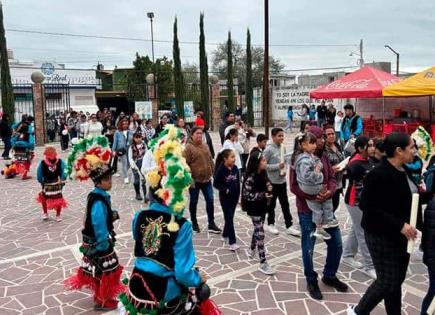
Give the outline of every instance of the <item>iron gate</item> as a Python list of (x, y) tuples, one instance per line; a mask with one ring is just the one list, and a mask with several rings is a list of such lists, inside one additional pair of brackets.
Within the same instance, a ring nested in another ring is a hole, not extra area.
[(45, 142), (52, 142), (58, 137), (59, 133), (59, 123), (58, 119), (61, 115), (61, 114), (69, 112), (70, 108), (70, 89), (69, 84), (43, 84), (44, 98), (44, 111), (45, 115), (44, 120)]
[(27, 115), (34, 116), (33, 90), (31, 85), (25, 84), (14, 84), (13, 86), (15, 106), (15, 121), (17, 122), (21, 121), (23, 115)]

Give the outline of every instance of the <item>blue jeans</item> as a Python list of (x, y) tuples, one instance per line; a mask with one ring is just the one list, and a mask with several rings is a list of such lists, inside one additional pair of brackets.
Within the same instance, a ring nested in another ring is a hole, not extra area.
[(429, 281), (429, 288), (427, 294), (423, 300), (422, 306), (421, 309), (421, 314), (423, 315), (427, 315), (427, 310), (429, 307), (435, 295), (435, 261), (430, 261), (424, 263), (428, 266)]
[[(312, 213), (306, 214), (298, 213), (301, 230), (301, 239), (302, 255), (304, 267), (304, 274), (308, 283), (316, 282), (318, 275), (314, 270), (313, 261), (313, 255), (315, 242), (316, 238), (312, 235), (314, 232), (316, 227), (312, 220)], [(335, 278), (339, 266), (342, 253), (342, 241), (340, 228), (336, 227), (336, 228), (325, 229), (331, 235), (331, 239), (326, 241), (327, 245), (327, 251), (326, 264), (324, 268), (323, 274), (325, 278)]]
[(209, 226), (214, 224), (214, 208), (213, 187), (211, 181), (205, 183), (195, 183), (195, 187), (189, 189), (190, 195), (190, 203), (189, 208), (191, 220), (192, 223), (197, 223), (197, 215), (196, 217), (197, 210), (197, 206), (199, 198), (199, 192), (202, 192), (206, 202), (206, 210), (208, 218), (208, 222)]

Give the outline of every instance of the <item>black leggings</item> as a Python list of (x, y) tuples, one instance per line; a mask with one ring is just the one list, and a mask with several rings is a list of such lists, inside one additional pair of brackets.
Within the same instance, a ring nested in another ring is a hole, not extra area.
[(406, 251), (406, 242), (403, 243), (401, 239), (394, 241), (386, 239), (384, 237), (365, 232), (365, 236), (368, 248), (371, 255), (377, 276), (377, 279), (371, 284), (355, 309), (356, 315), (369, 315), (372, 310), (384, 299), (387, 315), (401, 315), (401, 286), (405, 279), (410, 256)]
[(260, 259), (260, 263), (265, 263), (266, 261), (265, 253), (264, 240), (265, 236), (264, 229), (264, 217), (260, 216), (251, 216), (251, 218), (254, 228), (250, 249), (253, 251), (257, 248), (258, 250), (258, 254)]

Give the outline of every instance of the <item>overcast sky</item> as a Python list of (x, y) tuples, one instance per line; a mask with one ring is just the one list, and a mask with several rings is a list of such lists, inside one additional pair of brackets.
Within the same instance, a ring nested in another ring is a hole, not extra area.
[[(166, 40), (170, 43), (155, 42), (155, 56), (172, 56), (172, 31), (174, 15), (178, 17), (179, 41), (197, 42), (199, 37), (199, 15), (202, 10), (205, 14), (205, 31), (209, 61), (216, 44), (226, 40), (228, 30), (232, 31), (233, 39), (244, 44), (246, 40), (246, 28), (250, 27), (254, 46), (263, 44), (263, 1), (257, 0), (195, 0), (73, 0), (2, 0), (8, 48), (15, 50), (15, 59), (26, 60), (56, 61), (75, 68), (91, 68), (99, 62), (104, 64), (106, 68), (130, 66), (136, 52), (151, 55), (151, 44), (147, 42), (39, 35), (13, 32), (7, 29), (13, 29), (150, 39), (150, 24), (145, 12), (155, 12), (154, 35), (155, 40)], [(410, 72), (422, 70), (435, 64), (435, 1), (377, 0), (356, 1), (352, 0), (302, 0), (298, 1), (270, 0), (270, 45), (308, 44), (313, 45), (350, 45), (337, 47), (301, 46), (271, 47), (270, 53), (281, 60), (286, 69), (296, 69), (355, 66), (359, 56), (348, 56), (353, 51), (357, 51), (360, 38), (364, 38), (364, 55), (366, 62), (377, 61), (391, 61), (395, 70), (395, 55), (383, 47), (387, 43), (401, 54), (400, 70)], [(183, 62), (198, 63), (198, 44), (181, 44), (181, 54)]]

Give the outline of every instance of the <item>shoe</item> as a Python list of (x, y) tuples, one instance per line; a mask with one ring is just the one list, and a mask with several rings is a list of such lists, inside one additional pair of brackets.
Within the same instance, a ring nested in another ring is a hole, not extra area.
[(208, 232), (211, 233), (216, 234), (220, 234), (222, 232), (221, 229), (220, 229), (215, 225), (217, 224), (212, 223), (214, 224), (209, 225), (208, 228)]
[(311, 297), (312, 298), (316, 300), (322, 300), (323, 298), (323, 296), (318, 285), (317, 280), (316, 282), (310, 283), (307, 284), (307, 288), (308, 292)]
[(129, 184), (129, 179), (128, 178), (124, 178), (124, 184)]
[(254, 250), (251, 250), (250, 248), (246, 250), (246, 254), (248, 258), (248, 259), (252, 260), (256, 260), (257, 256), (256, 257), (256, 252), (255, 248)]
[(332, 220), (323, 225), (324, 230), (325, 229), (338, 227), (339, 225), (339, 224), (338, 220), (334, 219), (332, 219)]
[(375, 280), (377, 279), (377, 275), (375, 269), (371, 268), (372, 269), (363, 269), (362, 272), (372, 279)]
[(57, 217), (56, 215), (56, 222), (62, 222), (62, 218), (59, 214)]
[(229, 248), (231, 251), (235, 251), (239, 249), (241, 247), (236, 243), (232, 244), (231, 245), (230, 243)]
[(347, 292), (348, 290), (348, 286), (337, 278), (338, 277), (330, 278), (323, 277), (322, 280), (323, 283), (328, 286), (335, 288), (337, 291), (342, 292)]
[(112, 176), (117, 177), (119, 177), (122, 176), (118, 173), (116, 173)]
[(224, 244), (228, 244), (229, 242), (229, 238), (227, 237), (222, 237), (222, 242), (223, 240)]
[(290, 235), (298, 237), (302, 236), (301, 235), (301, 234), (300, 230), (293, 226), (291, 226), (287, 228), (286, 231), (287, 234)]
[(118, 308), (118, 301), (114, 299), (111, 299), (105, 302), (106, 303), (100, 304), (96, 303), (94, 306), (94, 310), (97, 311), (109, 311), (114, 310)]
[(32, 179), (32, 176), (31, 176), (25, 175), (27, 176), (23, 176), (22, 179), (23, 180), (27, 180)]
[(349, 308), (347, 310), (347, 315), (357, 315), (355, 311), (354, 310), (354, 306), (349, 306)]
[(198, 223), (192, 223), (192, 228), (195, 233), (200, 233), (200, 229)]
[(48, 214), (44, 213), (43, 213), (41, 217), (43, 221), (44, 220), (45, 221), (49, 219), (49, 218)]
[(271, 234), (278, 235), (279, 233), (278, 229), (276, 228), (274, 224), (269, 224), (271, 225), (267, 225), (265, 226), (266, 230), (270, 232)]
[(140, 194), (136, 194), (136, 195), (135, 199), (139, 201), (142, 201), (143, 199), (141, 195)]
[(149, 200), (146, 196), (144, 199), (144, 203), (147, 204), (149, 203)]
[(315, 233), (314, 231), (313, 236), (321, 238), (324, 240), (328, 240), (331, 239), (331, 235), (328, 233), (322, 228), (316, 228)]
[(270, 267), (266, 261), (265, 263), (261, 263), (258, 269), (261, 272), (267, 275), (273, 275), (275, 274), (275, 270)]
[(356, 269), (359, 269), (363, 267), (363, 264), (355, 259), (354, 257), (343, 257), (342, 260), (342, 262)]

